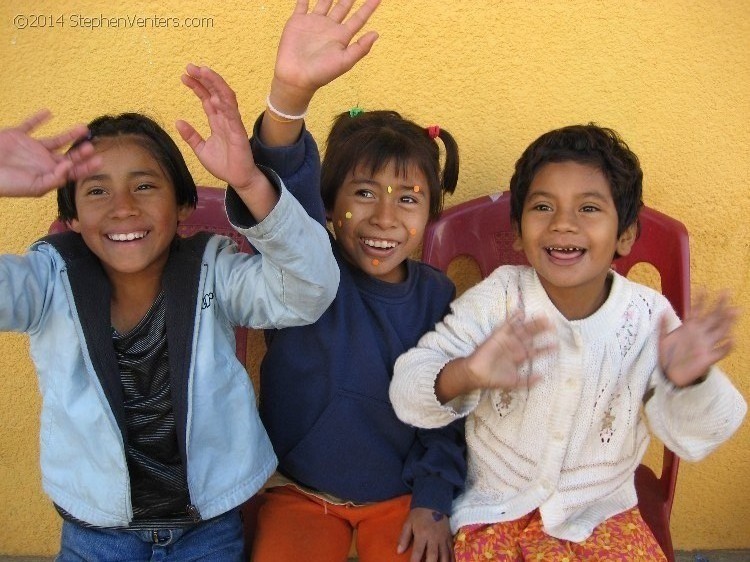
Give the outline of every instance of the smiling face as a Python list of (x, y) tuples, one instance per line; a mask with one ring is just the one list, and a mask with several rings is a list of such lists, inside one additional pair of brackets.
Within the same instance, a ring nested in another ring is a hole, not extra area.
[(540, 168), (532, 180), (523, 206), (519, 236), (516, 242), (516, 249), (522, 250), (537, 273), (544, 288), (552, 301), (568, 319), (584, 318), (597, 310), (606, 300), (609, 290), (607, 278), (615, 252), (623, 256), (629, 253), (635, 238), (636, 226), (631, 224), (618, 238), (618, 216), (609, 184), (602, 172), (597, 168), (571, 161), (549, 163)]
[(336, 196), (330, 218), (333, 224), (336, 239), (347, 261), (373, 277), (391, 283), (402, 282), (406, 276), (406, 260), (418, 247), (422, 239), (429, 215), (429, 192), (424, 174), (415, 166), (408, 166), (404, 174), (400, 174), (392, 162), (372, 175), (361, 168), (355, 168), (348, 173)]
[(102, 160), (102, 165), (91, 175), (77, 182), (75, 192), (77, 218), (70, 221), (71, 229), (81, 234), (86, 244), (99, 259), (112, 284), (116, 288), (121, 283), (131, 283), (146, 280), (152, 284), (159, 283), (179, 221), (187, 217), (191, 208), (177, 206), (174, 185), (150, 153), (132, 136), (106, 137), (96, 141), (96, 149)]

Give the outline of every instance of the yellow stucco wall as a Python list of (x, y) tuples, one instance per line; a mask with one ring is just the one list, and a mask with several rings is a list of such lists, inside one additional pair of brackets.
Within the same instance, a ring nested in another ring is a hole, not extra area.
[[(324, 90), (316, 99), (307, 123), (318, 139), (324, 136), (333, 114), (356, 104), (369, 108), (392, 107), (425, 124), (438, 123), (456, 136), (463, 154), (459, 189), (448, 205), (506, 187), (515, 160), (526, 145), (544, 131), (570, 123), (592, 121), (618, 129), (641, 158), (645, 173), (646, 203), (684, 221), (691, 234), (693, 283), (713, 291), (727, 286), (746, 313), (738, 323), (736, 352), (722, 364), (745, 394), (750, 396), (750, 240), (748, 236), (750, 155), (750, 3), (739, 0), (592, 1), (385, 0), (370, 26), (382, 34), (370, 57), (351, 74)], [(272, 72), (276, 42), (294, 0), (261, 0), (128, 2), (120, 8), (89, 0), (39, 1), (3, 2), (0, 10), (1, 126), (12, 124), (40, 107), (50, 107), (57, 116), (46, 132), (108, 112), (143, 110), (158, 118), (175, 137), (174, 119), (186, 118), (206, 130), (198, 105), (178, 79), (187, 61), (212, 65), (235, 87), (247, 124), (261, 109)], [(58, 545), (59, 520), (42, 492), (38, 464), (38, 420), (40, 401), (25, 335), (0, 334), (0, 553), (50, 554)], [(673, 521), (673, 535), (678, 548), (750, 548), (750, 424), (745, 423), (736, 436), (710, 458), (696, 465), (682, 464)], [(0, 200), (0, 246), (4, 252), (20, 252), (46, 229), (56, 210), (50, 195), (40, 200)], [(212, 18), (204, 29), (160, 28), (83, 28), (83, 17), (111, 17)], [(187, 160), (199, 183), (215, 183), (191, 155)], [(23, 23), (46, 23), (45, 27), (19, 29)]]

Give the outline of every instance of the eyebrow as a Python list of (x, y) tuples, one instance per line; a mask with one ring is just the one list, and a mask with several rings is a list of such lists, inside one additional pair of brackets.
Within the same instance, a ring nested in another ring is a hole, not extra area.
[[(142, 177), (150, 177), (157, 178), (161, 175), (157, 171), (148, 169), (143, 170), (135, 170), (127, 173), (127, 179), (132, 179)], [(81, 184), (91, 181), (101, 181), (111, 179), (111, 174), (93, 174), (82, 179)]]
[[(606, 195), (603, 194), (597, 191), (588, 191), (590, 192), (585, 192), (578, 195), (578, 199), (588, 199), (607, 200)], [(527, 198), (529, 199), (539, 197), (554, 199), (555, 197), (554, 195), (548, 192), (542, 191), (535, 191), (528, 194)]]

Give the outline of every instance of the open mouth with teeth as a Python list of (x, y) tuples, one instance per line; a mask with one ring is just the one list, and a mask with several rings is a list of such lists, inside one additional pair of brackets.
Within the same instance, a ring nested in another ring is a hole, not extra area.
[(108, 234), (107, 236), (110, 240), (120, 242), (124, 242), (131, 241), (144, 238), (148, 233), (148, 231), (137, 231), (135, 232), (124, 233)]
[(580, 257), (587, 251), (583, 248), (577, 247), (546, 247), (545, 250), (552, 258), (559, 260), (572, 260)]
[(364, 245), (370, 248), (381, 250), (389, 250), (397, 247), (399, 243), (394, 241), (378, 239), (366, 238), (362, 238), (361, 240)]

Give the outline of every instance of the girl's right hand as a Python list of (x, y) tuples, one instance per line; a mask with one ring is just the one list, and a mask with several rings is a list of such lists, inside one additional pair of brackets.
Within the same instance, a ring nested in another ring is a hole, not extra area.
[(332, 0), (318, 0), (310, 13), (308, 0), (298, 0), (294, 11), (284, 27), (279, 43), (270, 98), (275, 107), (289, 114), (300, 114), (304, 112), (316, 90), (344, 74), (368, 53), (379, 35), (374, 31), (369, 31), (352, 43), (354, 36), (361, 30), (380, 3), (380, 0), (366, 0), (362, 6), (349, 16), (354, 0), (340, 0), (334, 4)]
[(532, 362), (535, 357), (549, 352), (556, 347), (552, 344), (544, 342), (542, 336), (552, 333), (552, 326), (548, 320), (543, 317), (526, 320), (522, 314), (516, 313), (509, 317), (503, 325), (495, 329), (491, 334), (467, 359), (466, 367), (471, 384), (477, 388), (498, 388), (511, 389), (536, 382), (536, 375), (532, 372), (527, 380), (521, 379), (520, 370), (524, 364)]
[(511, 390), (523, 386), (532, 386), (539, 380), (538, 375), (531, 371), (527, 377), (521, 377), (521, 368), (527, 363), (532, 363), (536, 357), (549, 353), (556, 348), (556, 344), (550, 341), (549, 336), (554, 335), (553, 325), (544, 317), (526, 320), (522, 314), (514, 313), (468, 356), (450, 361), (439, 374), (435, 387), (436, 395), (439, 401), (444, 404), (461, 395), (480, 389), (492, 389), (499, 388)]
[(90, 142), (84, 142), (66, 153), (58, 152), (61, 148), (87, 135), (88, 129), (83, 125), (77, 125), (52, 137), (37, 139), (30, 136), (35, 129), (51, 117), (51, 113), (45, 109), (31, 116), (15, 127), (0, 130), (0, 196), (40, 196), (59, 187), (68, 180), (84, 176), (94, 171), (100, 163), (100, 157), (96, 155), (93, 147)]

